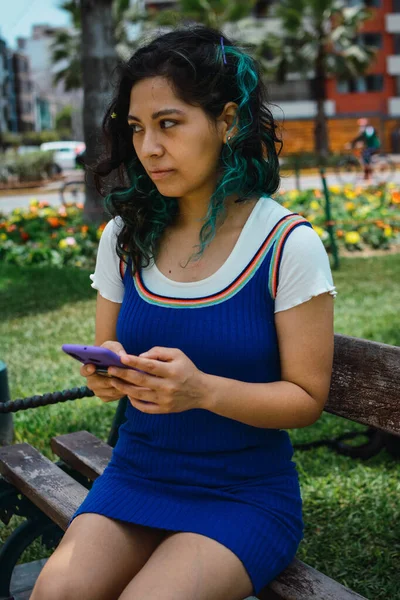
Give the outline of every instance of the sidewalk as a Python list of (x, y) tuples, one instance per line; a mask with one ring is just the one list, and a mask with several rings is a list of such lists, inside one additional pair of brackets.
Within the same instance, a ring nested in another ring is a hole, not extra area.
[(62, 179), (59, 179), (46, 184), (42, 186), (27, 187), (23, 187), (11, 189), (0, 189), (0, 198), (3, 197), (18, 196), (52, 194), (58, 192), (63, 184), (69, 181), (84, 181), (84, 171), (80, 169), (78, 170), (70, 170), (66, 171)]

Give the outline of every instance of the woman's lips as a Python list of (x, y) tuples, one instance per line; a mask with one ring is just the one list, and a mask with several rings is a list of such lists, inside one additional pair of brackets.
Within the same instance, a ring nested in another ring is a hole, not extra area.
[(173, 170), (165, 170), (167, 171), (151, 172), (150, 174), (152, 179), (162, 179), (170, 175), (175, 171)]

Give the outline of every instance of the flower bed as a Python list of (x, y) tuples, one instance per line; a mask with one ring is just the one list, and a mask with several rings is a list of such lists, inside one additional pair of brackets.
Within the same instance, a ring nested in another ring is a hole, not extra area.
[[(23, 265), (33, 264), (68, 265), (93, 268), (99, 239), (106, 223), (102, 223), (99, 227), (85, 224), (83, 218), (83, 204), (72, 204), (54, 208), (44, 201), (32, 200), (29, 209), (16, 209), (8, 216), (0, 215), (0, 260), (10, 264)], [(395, 244), (400, 243), (400, 189), (393, 185), (386, 188), (330, 188), (332, 217), (335, 222), (335, 233), (339, 247), (355, 253), (372, 249), (388, 250)], [(329, 252), (330, 240), (326, 226), (325, 205), (325, 198), (320, 190), (281, 192), (276, 199), (292, 211), (304, 215), (312, 224)]]
[(71, 204), (59, 207), (52, 207), (45, 201), (32, 200), (29, 209), (16, 209), (8, 216), (0, 215), (0, 261), (18, 265), (40, 264), (61, 266), (67, 265), (93, 268), (99, 240), (106, 223), (101, 224), (100, 227), (85, 224), (83, 220), (83, 204)]
[[(331, 213), (334, 224), (334, 229), (338, 247), (354, 252), (372, 249), (389, 250), (393, 244), (400, 243), (400, 191), (398, 185), (390, 184), (386, 187), (355, 188), (349, 185), (343, 188), (334, 186), (330, 188)], [(292, 191), (279, 194), (277, 198), (285, 207), (306, 217), (312, 224), (329, 252), (331, 245), (326, 225), (325, 202), (325, 197), (322, 191), (318, 190)]]

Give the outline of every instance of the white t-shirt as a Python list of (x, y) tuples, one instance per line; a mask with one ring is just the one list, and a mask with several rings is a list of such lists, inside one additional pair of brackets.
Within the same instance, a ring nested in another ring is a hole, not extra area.
[[(238, 276), (253, 258), (271, 230), (282, 217), (292, 213), (273, 199), (266, 197), (261, 197), (254, 207), (244, 226), (235, 246), (225, 263), (212, 275), (202, 280), (194, 282), (179, 282), (171, 280), (161, 273), (153, 261), (141, 273), (142, 279), (147, 289), (156, 294), (169, 297), (193, 298), (212, 295), (229, 286)], [(299, 226), (290, 233), (285, 244), (279, 269), (279, 280), (275, 303), (275, 312), (286, 310), (305, 302), (318, 295), (328, 292), (335, 297), (336, 291), (332, 278), (328, 255), (317, 233), (309, 227)], [(91, 275), (92, 285), (105, 299), (122, 304), (124, 293), (124, 285), (120, 275), (119, 258), (116, 252), (116, 237), (122, 225), (121, 219), (117, 217), (107, 224), (101, 237), (97, 256), (95, 272)]]

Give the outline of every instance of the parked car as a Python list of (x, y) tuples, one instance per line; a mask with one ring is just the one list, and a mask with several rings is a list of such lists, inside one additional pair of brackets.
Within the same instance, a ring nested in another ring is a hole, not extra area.
[(40, 150), (45, 151), (54, 151), (54, 162), (60, 172), (65, 169), (75, 169), (76, 164), (75, 162), (76, 156), (86, 149), (84, 142), (74, 141), (60, 141), (56, 142), (48, 142), (40, 144)]

